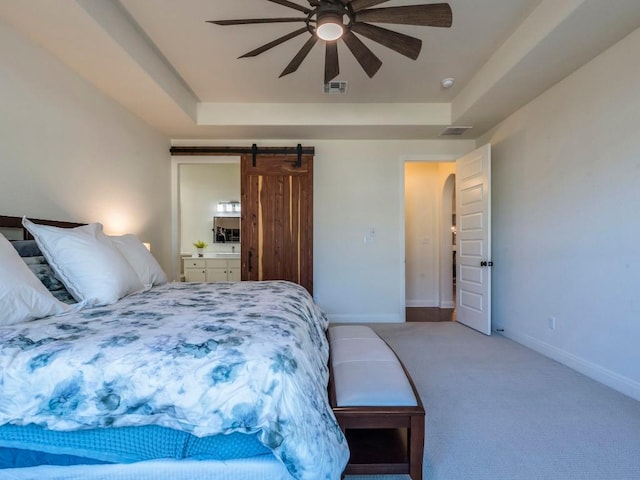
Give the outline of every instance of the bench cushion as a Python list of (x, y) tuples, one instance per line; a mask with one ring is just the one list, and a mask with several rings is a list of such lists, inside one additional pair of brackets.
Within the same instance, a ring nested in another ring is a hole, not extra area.
[(337, 340), (353, 338), (379, 338), (377, 334), (369, 327), (357, 325), (342, 325), (340, 326), (332, 326), (329, 330), (329, 338), (331, 342)]
[(334, 379), (336, 387), (336, 400), (337, 406), (416, 406), (417, 404), (414, 394), (402, 368), (397, 362), (344, 362), (334, 369)]
[(329, 335), (331, 346), (331, 359), (337, 406), (417, 406), (417, 401), (403, 368), (396, 356), (387, 344), (378, 337), (368, 326), (337, 326), (329, 328)]
[(379, 338), (365, 338), (359, 339), (351, 338), (337, 340), (331, 343), (332, 368), (337, 368), (337, 365), (347, 362), (377, 362), (384, 361), (397, 363), (397, 359), (395, 355), (383, 340)]

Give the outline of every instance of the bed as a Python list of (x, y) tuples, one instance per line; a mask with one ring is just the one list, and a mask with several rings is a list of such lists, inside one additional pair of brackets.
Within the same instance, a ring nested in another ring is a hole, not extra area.
[[(0, 477), (12, 479), (42, 478), (77, 479), (254, 479), (339, 479), (348, 460), (348, 448), (327, 399), (328, 368), (327, 319), (304, 288), (286, 281), (201, 284), (158, 282), (110, 303), (92, 304), (77, 300), (49, 268), (46, 246), (39, 242), (19, 240), (13, 246), (51, 294), (64, 304), (62, 313), (0, 327), (0, 469)], [(6, 234), (22, 225), (18, 217), (0, 217), (0, 231)], [(57, 224), (62, 227), (85, 228), (76, 224)], [(30, 236), (21, 230), (21, 238)]]

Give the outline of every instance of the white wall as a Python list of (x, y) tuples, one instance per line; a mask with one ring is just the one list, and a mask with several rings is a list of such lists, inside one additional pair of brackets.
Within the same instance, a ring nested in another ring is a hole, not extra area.
[[(430, 155), (448, 157), (461, 155), (473, 149), (473, 141), (349, 141), (315, 142), (316, 154), (314, 165), (314, 295), (333, 321), (395, 322), (404, 320), (405, 287), (404, 264), (404, 160)], [(364, 238), (372, 227), (376, 230), (375, 242), (364, 244)]]
[(143, 241), (152, 243), (152, 251), (166, 270), (170, 264), (170, 170), (169, 141), (87, 83), (49, 54), (5, 24), (0, 23), (0, 214), (84, 222), (101, 221), (107, 233), (136, 233)]
[[(493, 300), (494, 326), (504, 329), (504, 334), (574, 367), (640, 400), (640, 303), (638, 289), (640, 274), (640, 106), (639, 29), (613, 47), (507, 119), (479, 143), (492, 142), (493, 192)], [(556, 330), (549, 329), (549, 316), (556, 319)]]

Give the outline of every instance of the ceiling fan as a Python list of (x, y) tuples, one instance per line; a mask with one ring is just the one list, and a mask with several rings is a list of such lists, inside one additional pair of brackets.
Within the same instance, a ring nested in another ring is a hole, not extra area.
[(422, 40), (374, 25), (372, 23), (400, 24), (421, 26), (450, 27), (452, 23), (452, 12), (448, 3), (440, 3), (380, 8), (370, 8), (390, 0), (308, 0), (309, 7), (287, 0), (266, 0), (301, 12), (306, 16), (292, 17), (244, 19), (228, 20), (212, 20), (207, 22), (223, 26), (253, 24), (284, 23), (305, 23), (304, 27), (300, 28), (246, 53), (239, 58), (254, 57), (274, 47), (305, 33), (312, 35), (283, 71), (281, 77), (295, 72), (318, 41), (323, 39), (326, 44), (324, 82), (328, 83), (339, 74), (339, 66), (337, 41), (341, 39), (370, 78), (374, 76), (382, 65), (380, 60), (360, 39), (356, 34), (363, 36), (414, 60), (418, 58), (422, 44)]

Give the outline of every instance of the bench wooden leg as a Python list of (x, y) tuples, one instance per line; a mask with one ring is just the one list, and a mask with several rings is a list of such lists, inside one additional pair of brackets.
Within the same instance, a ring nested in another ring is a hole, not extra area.
[(409, 453), (410, 475), (413, 480), (422, 480), (424, 446), (425, 420), (424, 416), (414, 416), (411, 417), (411, 425), (409, 433)]
[[(341, 428), (348, 438), (352, 456), (346, 470), (348, 474), (366, 475), (381, 474), (409, 474), (412, 480), (422, 480), (425, 426), (425, 414), (422, 407), (368, 407), (334, 407), (334, 412)], [(383, 448), (372, 452), (368, 444), (371, 437), (356, 432), (364, 430), (375, 430), (376, 442), (376, 448)], [(402, 429), (406, 435), (405, 439), (401, 439)]]

